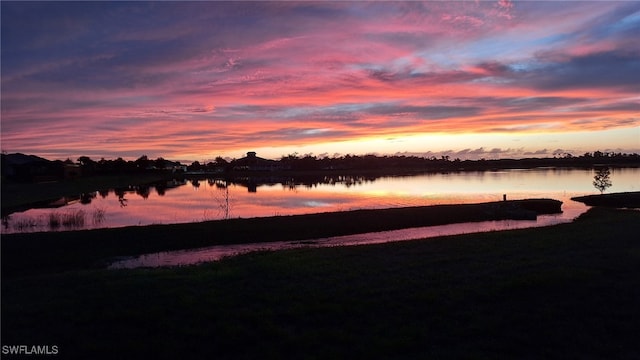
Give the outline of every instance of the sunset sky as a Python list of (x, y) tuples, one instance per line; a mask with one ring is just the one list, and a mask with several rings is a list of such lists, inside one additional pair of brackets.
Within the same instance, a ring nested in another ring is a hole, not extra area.
[(640, 152), (640, 2), (587, 1), (499, 1), (369, 2), (45, 2), (1, 2), (1, 150), (33, 154), (56, 160), (79, 157), (136, 159), (142, 155), (185, 161), (243, 157), (246, 151), (257, 151), (260, 157), (277, 158), (291, 153), (333, 156), (337, 154), (407, 154), (478, 158), (545, 156), (568, 152), (577, 155), (590, 151)]

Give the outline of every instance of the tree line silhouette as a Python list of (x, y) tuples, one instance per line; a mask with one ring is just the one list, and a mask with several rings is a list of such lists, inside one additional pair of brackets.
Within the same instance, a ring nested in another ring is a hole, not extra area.
[[(295, 171), (373, 172), (400, 173), (408, 171), (476, 171), (517, 168), (554, 167), (582, 167), (587, 168), (600, 166), (623, 167), (633, 167), (640, 166), (640, 154), (595, 151), (576, 156), (566, 153), (559, 156), (540, 158), (463, 160), (458, 158), (452, 159), (448, 156), (428, 157), (397, 155), (344, 155), (335, 157), (291, 154), (274, 161), (279, 166), (275, 169), (288, 172)], [(124, 160), (123, 158), (94, 160), (87, 156), (81, 156), (75, 161), (70, 159), (50, 161), (36, 156), (20, 154), (2, 154), (2, 179), (13, 181), (32, 181), (41, 178), (63, 178), (70, 175), (69, 169), (77, 169), (78, 176), (86, 176), (120, 174), (136, 174), (158, 172), (172, 172), (178, 174), (193, 172), (230, 174), (241, 172), (235, 165), (240, 159), (229, 160), (219, 157), (212, 161), (202, 163), (195, 161), (187, 165), (161, 158), (151, 159), (145, 154), (135, 160)]]
[(365, 155), (364, 156), (348, 155), (333, 158), (308, 155), (301, 157), (294, 154), (283, 157), (280, 161), (293, 170), (334, 170), (348, 169), (361, 170), (384, 169), (408, 169), (440, 171), (465, 170), (483, 170), (517, 168), (528, 168), (548, 166), (565, 167), (591, 167), (605, 163), (612, 166), (640, 166), (640, 154), (631, 154), (595, 151), (586, 153), (580, 156), (574, 156), (570, 154), (565, 154), (559, 157), (547, 158), (497, 159), (463, 160), (458, 158), (452, 159), (448, 156), (434, 157), (436, 156), (426, 157), (397, 155), (389, 156)]

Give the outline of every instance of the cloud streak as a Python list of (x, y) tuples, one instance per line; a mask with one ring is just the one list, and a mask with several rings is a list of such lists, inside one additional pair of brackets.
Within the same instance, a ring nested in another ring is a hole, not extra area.
[[(275, 149), (353, 141), (421, 134), (567, 133), (622, 128), (639, 129), (640, 78), (640, 3), (631, 2), (513, 2), (504, 1), (459, 3), (435, 2), (289, 2), (277, 3), (189, 2), (24, 3), (2, 2), (2, 145), (5, 150), (40, 154), (58, 158), (79, 155), (136, 157), (142, 154), (179, 158), (239, 154), (254, 147)], [(352, 153), (366, 153), (372, 149), (353, 147)], [(420, 150), (397, 148), (396, 152)]]

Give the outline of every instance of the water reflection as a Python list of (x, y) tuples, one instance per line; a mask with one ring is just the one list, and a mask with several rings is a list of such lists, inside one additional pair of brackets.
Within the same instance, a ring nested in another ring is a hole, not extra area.
[[(243, 217), (253, 217), (394, 207), (499, 201), (505, 193), (511, 199), (542, 197), (563, 200), (565, 213), (570, 213), (576, 204), (569, 197), (598, 193), (592, 185), (593, 171), (582, 169), (551, 169), (510, 170), (483, 172), (464, 172), (432, 173), (409, 176), (391, 176), (381, 177), (344, 175), (315, 177), (311, 176), (275, 177), (266, 173), (258, 176), (229, 179), (217, 178), (180, 179), (141, 186), (133, 186), (99, 191), (61, 199), (26, 211), (12, 214), (2, 219), (2, 233), (37, 231), (66, 230), (63, 226), (52, 228), (47, 219), (56, 211), (72, 212), (83, 211), (86, 218), (82, 229), (139, 225), (180, 223)], [(640, 168), (613, 169), (611, 177), (613, 182), (610, 192), (640, 191)], [(93, 221), (93, 213), (100, 213), (101, 221)]]
[(526, 228), (548, 226), (571, 221), (566, 217), (551, 215), (544, 215), (533, 221), (513, 220), (491, 221), (433, 226), (368, 233), (308, 240), (230, 245), (221, 245), (195, 249), (154, 253), (118, 260), (109, 265), (108, 269), (129, 269), (146, 267), (183, 266), (215, 261), (230, 257), (258, 251), (274, 251), (307, 247), (326, 247), (363, 245), (431, 238), (441, 236)]

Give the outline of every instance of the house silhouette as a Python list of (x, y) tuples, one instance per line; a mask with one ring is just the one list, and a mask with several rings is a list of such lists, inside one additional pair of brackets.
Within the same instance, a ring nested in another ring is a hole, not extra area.
[(281, 170), (282, 167), (279, 161), (271, 160), (258, 157), (256, 152), (252, 151), (247, 152), (247, 156), (239, 159), (232, 161), (232, 166), (233, 170), (238, 171), (272, 171)]

